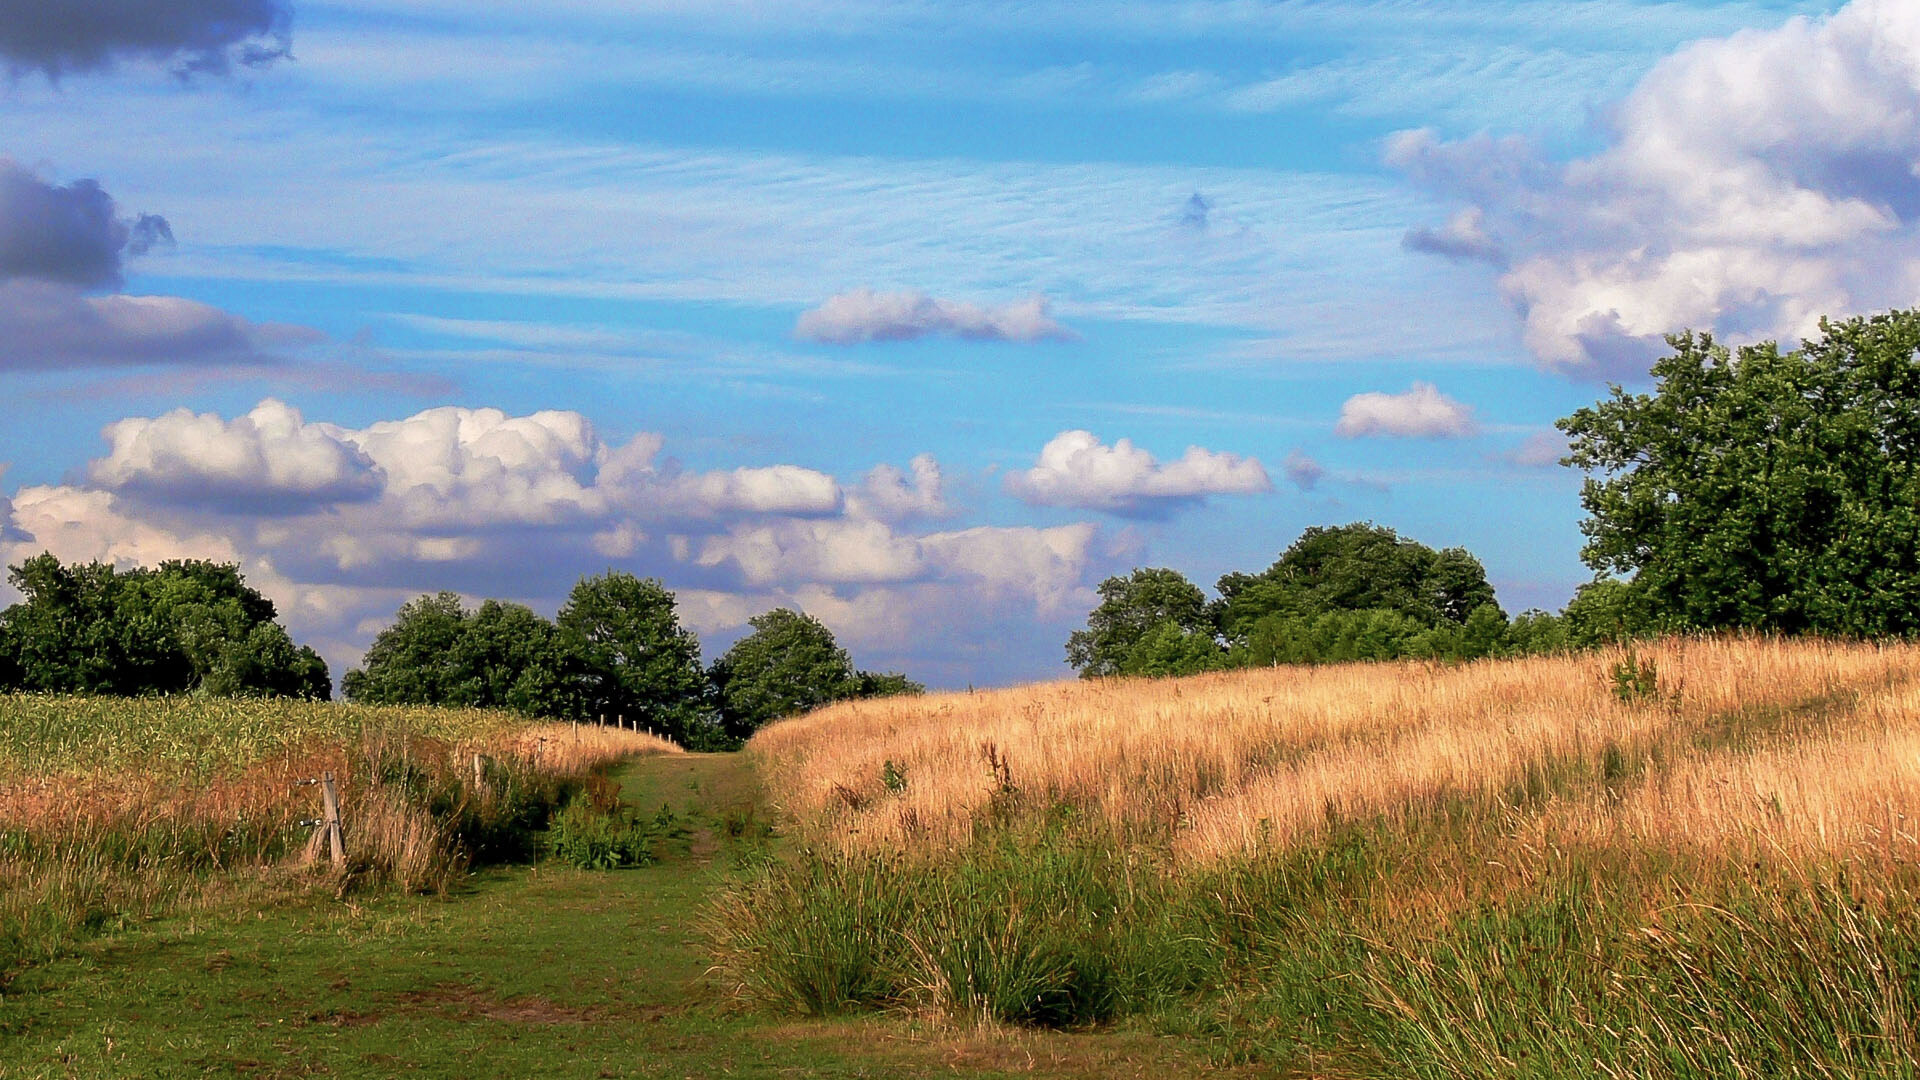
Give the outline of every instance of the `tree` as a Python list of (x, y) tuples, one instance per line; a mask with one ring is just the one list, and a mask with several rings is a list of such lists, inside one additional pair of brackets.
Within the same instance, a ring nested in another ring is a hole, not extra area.
[(1653, 364), (1654, 392), (1632, 395), (1615, 385), (1607, 398), (1560, 421), (1572, 444), (1567, 462), (1589, 473), (1583, 489), (1585, 560), (1599, 575), (1621, 579), (1610, 608), (1646, 620), (1645, 629), (1751, 628), (1780, 632), (1876, 636), (1920, 633), (1920, 311), (1821, 323), (1821, 336), (1788, 353), (1769, 341), (1730, 352), (1707, 334), (1683, 333), (1667, 339), (1674, 352)]
[(48, 552), (10, 568), (9, 578), (25, 599), (0, 613), (0, 649), (9, 659), (0, 662), (0, 684), (38, 691), (117, 694), (196, 692), (227, 696), (277, 695), (326, 699), (332, 690), (324, 661), (308, 647), (296, 646), (276, 621), (273, 602), (246, 584), (236, 566), (197, 560), (169, 560), (156, 567), (123, 571), (102, 563), (65, 565)]
[(1255, 622), (1271, 616), (1313, 618), (1330, 612), (1393, 611), (1425, 627), (1465, 623), (1475, 610), (1496, 600), (1481, 563), (1462, 547), (1436, 550), (1369, 522), (1308, 529), (1261, 574), (1229, 573), (1217, 583), (1220, 599), (1211, 607), (1220, 632), (1229, 643), (1244, 645)]
[(1177, 571), (1163, 568), (1137, 568), (1129, 576), (1110, 576), (1097, 588), (1102, 602), (1089, 614), (1087, 630), (1072, 632), (1066, 645), (1068, 662), (1084, 679), (1125, 674), (1133, 650), (1152, 633), (1156, 638), (1156, 649), (1165, 647), (1168, 632), (1158, 628), (1169, 623), (1173, 633), (1185, 635), (1202, 634), (1212, 643), (1213, 627), (1203, 592)]
[(837, 645), (831, 631), (816, 619), (784, 608), (774, 609), (749, 620), (754, 630), (737, 642), (713, 664), (709, 674), (716, 695), (721, 726), (730, 737), (742, 740), (772, 721), (814, 709), (831, 702), (857, 696), (861, 686), (848, 653)]
[(706, 683), (697, 637), (678, 622), (673, 594), (657, 581), (613, 571), (577, 582), (555, 622), (562, 637), (560, 648), (579, 664), (574, 678), (584, 716), (626, 717), (680, 740), (699, 721)]
[(393, 624), (381, 631), (369, 648), (362, 668), (350, 671), (343, 677), (343, 690), (348, 700), (371, 704), (447, 704), (462, 680), (456, 664), (456, 650), (465, 631), (467, 616), (458, 595), (447, 590), (402, 604)]

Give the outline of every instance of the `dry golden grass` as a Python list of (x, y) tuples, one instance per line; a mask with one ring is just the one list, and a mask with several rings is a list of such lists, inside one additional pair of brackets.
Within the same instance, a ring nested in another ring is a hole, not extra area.
[[(477, 855), (518, 842), (527, 816), (553, 807), (596, 769), (640, 754), (682, 752), (666, 739), (618, 728), (532, 723), (509, 714), (462, 710), (367, 708), (296, 703), (166, 699), (122, 700), (0, 695), (0, 982), (20, 957), (42, 953), (106, 913), (141, 913), (172, 907), (206, 890), (214, 872), (250, 868), (274, 879), (305, 863), (342, 888), (372, 880), (410, 891), (440, 890)], [(346, 859), (338, 869), (322, 861), (321, 832), (301, 825), (323, 815), (318, 777), (333, 776), (340, 800)], [(222, 874), (222, 890), (253, 887), (246, 879)]]
[[(1125, 836), (1165, 836), (1183, 860), (1206, 862), (1317, 835), (1333, 820), (1412, 820), (1455, 803), (1497, 804), (1528, 792), (1549, 802), (1554, 837), (1604, 842), (1626, 837), (1727, 838), (1765, 825), (1794, 841), (1834, 845), (1900, 835), (1915, 795), (1918, 697), (1908, 684), (1920, 671), (1920, 648), (1736, 638), (1672, 639), (1637, 650), (1659, 673), (1659, 693), (1648, 699), (1620, 700), (1609, 676), (1622, 651), (1445, 666), (1418, 663), (1267, 669), (1162, 681), (1124, 680), (1048, 684), (1003, 691), (844, 703), (766, 729), (749, 745), (788, 811), (816, 842), (858, 850), (946, 848), (965, 843), (997, 798), (1013, 793), (1028, 808), (1070, 803)], [(889, 762), (905, 784), (883, 782)]]

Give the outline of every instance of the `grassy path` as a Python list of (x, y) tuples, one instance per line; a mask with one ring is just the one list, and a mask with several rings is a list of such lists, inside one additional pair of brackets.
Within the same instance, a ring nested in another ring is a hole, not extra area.
[(793, 1022), (731, 1007), (707, 978), (694, 923), (701, 906), (728, 872), (727, 818), (740, 821), (755, 810), (753, 785), (740, 756), (688, 755), (637, 760), (619, 773), (625, 799), (650, 811), (669, 804), (689, 827), (660, 865), (606, 874), (546, 866), (493, 869), (474, 877), (452, 898), (384, 897), (351, 904), (318, 898), (172, 918), (83, 946), (76, 956), (26, 973), (0, 1005), (0, 1077), (689, 1077), (734, 1076), (851, 1077), (975, 1076), (1172, 1077), (1215, 1073), (1177, 1043), (1136, 1033), (960, 1033), (895, 1017)]

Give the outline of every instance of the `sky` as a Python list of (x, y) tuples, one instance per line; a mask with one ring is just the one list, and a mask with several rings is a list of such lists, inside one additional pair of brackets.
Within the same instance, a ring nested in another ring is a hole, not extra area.
[(663, 580), (713, 658), (770, 607), (797, 607), (825, 621), (860, 664), (949, 688), (1054, 678), (1103, 578), (1141, 565), (1172, 566), (1200, 583), (1266, 566), (1307, 527), (1367, 520), (1481, 558), (1506, 610), (1559, 609), (1582, 581), (1579, 476), (1563, 466), (1553, 421), (1623, 385), (1638, 391), (1670, 331), (1797, 343), (1828, 317), (1913, 306), (1920, 287), (1920, 7), (1909, 0), (948, 0), (558, 0), (525, 9), (455, 0), (0, 0), (0, 555), (147, 564), (180, 556), (235, 561), (340, 675), (406, 599), (441, 588), (555, 611), (580, 576), (618, 569)]

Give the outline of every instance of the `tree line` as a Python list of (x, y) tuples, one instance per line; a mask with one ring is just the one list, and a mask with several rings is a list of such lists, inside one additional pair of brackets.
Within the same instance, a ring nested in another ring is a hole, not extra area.
[(1214, 600), (1175, 569), (1143, 568), (1104, 580), (1086, 629), (1074, 632), (1067, 642), (1067, 660), (1083, 677), (1183, 675), (1239, 667), (1412, 658), (1461, 660), (1553, 650), (1599, 641), (1606, 617), (1595, 618), (1590, 604), (1575, 602), (1563, 616), (1532, 610), (1510, 620), (1498, 604), (1481, 562), (1463, 548), (1434, 549), (1370, 522), (1309, 529), (1260, 573), (1230, 572), (1219, 579)]
[(552, 621), (524, 606), (490, 599), (470, 611), (452, 592), (424, 595), (402, 606), (393, 624), (377, 634), (361, 667), (347, 672), (341, 683), (348, 700), (376, 704), (420, 704), (499, 708), (550, 719), (639, 724), (698, 750), (735, 746), (768, 722), (843, 699), (921, 693), (925, 688), (900, 674), (859, 671), (823, 623), (789, 609), (774, 609), (750, 620), (751, 631), (709, 666), (702, 666), (700, 641), (678, 620), (674, 597), (660, 582), (618, 571), (580, 579)]
[[(859, 671), (823, 623), (783, 608), (750, 619), (752, 630), (709, 666), (702, 665), (700, 641), (678, 619), (673, 595), (657, 581), (611, 572), (579, 580), (553, 621), (519, 604), (487, 599), (470, 611), (454, 592), (425, 595), (403, 605), (341, 685), (352, 702), (498, 708), (553, 720), (630, 721), (698, 749), (736, 746), (765, 723), (842, 699), (922, 693), (924, 687), (900, 674)], [(275, 604), (246, 583), (235, 565), (198, 560), (174, 560), (124, 571), (104, 562), (65, 564), (49, 553), (10, 568), (9, 579), (24, 599), (0, 612), (0, 691), (124, 695), (194, 693), (230, 697), (332, 698), (328, 665), (311, 647), (295, 644), (276, 618)]]
[(1106, 579), (1099, 604), (1067, 644), (1068, 662), (1084, 676), (1184, 674), (1236, 666), (1406, 658), (1465, 659), (1558, 650), (1657, 634), (1737, 630), (1861, 639), (1920, 636), (1920, 310), (1822, 322), (1818, 336), (1787, 352), (1771, 341), (1730, 350), (1705, 333), (1669, 336), (1670, 354), (1653, 363), (1653, 391), (1633, 394), (1613, 384), (1604, 399), (1557, 422), (1570, 444), (1562, 464), (1584, 471), (1582, 560), (1594, 573), (1559, 615), (1532, 610), (1510, 620), (1499, 607), (1479, 561), (1462, 548), (1435, 550), (1369, 523), (1309, 529), (1264, 572), (1223, 575), (1212, 601), (1177, 571), (1153, 567)]
[(108, 563), (65, 564), (49, 553), (9, 568), (9, 581), (24, 597), (0, 613), (0, 690), (121, 695), (198, 692), (221, 696), (283, 696), (324, 700), (331, 697), (331, 682), (325, 661), (310, 647), (295, 644), (277, 620), (274, 604), (245, 583), (236, 566), (198, 560), (171, 560), (154, 567), (120, 571)]

